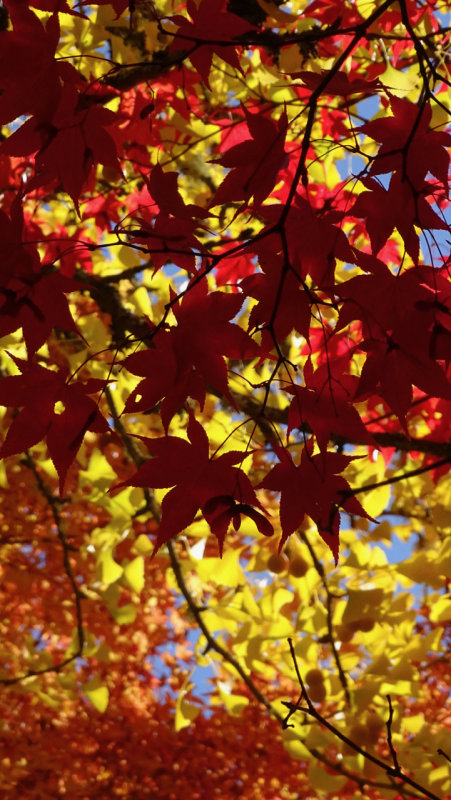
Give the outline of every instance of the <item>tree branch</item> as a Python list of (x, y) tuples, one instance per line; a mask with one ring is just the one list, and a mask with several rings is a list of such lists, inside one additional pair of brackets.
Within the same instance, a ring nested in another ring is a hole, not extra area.
[[(406, 452), (415, 451), (446, 458), (451, 458), (451, 441), (440, 442), (424, 439), (410, 438), (401, 433), (381, 432), (375, 432), (370, 434), (380, 447), (385, 447)], [(246, 414), (253, 420), (260, 418), (268, 423), (287, 425), (288, 421), (288, 406), (282, 409), (265, 404), (264, 410), (259, 401), (250, 396), (245, 397), (235, 392), (233, 396), (235, 402), (241, 412)], [(332, 433), (330, 441), (337, 446), (350, 445), (367, 445), (369, 444), (358, 437), (348, 438)], [(307, 423), (297, 429), (301, 433), (311, 434), (312, 430)]]
[[(325, 727), (337, 738), (364, 757), (385, 771), (388, 776), (399, 780), (431, 800), (441, 800), (441, 798), (407, 776), (400, 767), (391, 740), (391, 726), (393, 713), (390, 699), (389, 698), (390, 712), (387, 728), (389, 735), (389, 746), (394, 763), (393, 767), (383, 761), (350, 739), (318, 712), (309, 697), (297, 663), (297, 659), (292, 640), (288, 639), (290, 652), (301, 689), (301, 695), (296, 703), (282, 702), (290, 710), (284, 721), (284, 727), (289, 727), (289, 720), (296, 712), (301, 711), (312, 717)], [(304, 697), (306, 706), (299, 705)]]
[[(410, 786), (420, 792), (420, 796), (410, 793), (410, 797), (416, 799), (425, 796), (435, 800), (441, 799), (429, 792), (402, 773), (398, 774), (394, 769), (360, 747), (343, 734), (317, 712), (306, 691), (299, 669), (291, 640), (289, 640), (294, 666), (302, 692), (296, 704), (284, 702), (290, 711), (286, 718), (274, 708), (271, 702), (256, 685), (248, 673), (232, 653), (216, 640), (202, 618), (203, 609), (198, 606), (188, 589), (173, 541), (166, 542), (172, 569), (176, 582), (186, 602), (191, 615), (207, 643), (207, 649), (216, 652), (228, 664), (232, 667), (255, 698), (283, 728), (289, 727), (288, 720), (297, 710), (303, 710), (329, 729), (335, 735), (355, 750), (386, 771), (389, 777), (399, 777)], [(311, 748), (302, 741), (304, 745), (311, 755), (326, 766), (356, 783), (361, 789), (366, 785), (384, 789), (392, 789), (392, 785), (361, 777), (348, 770), (339, 762), (332, 761), (315, 748)], [(116, 431), (120, 435), (129, 454), (136, 466), (140, 466), (145, 460), (138, 449), (134, 439), (128, 434), (117, 412), (111, 390), (107, 386), (105, 393)], [(158, 523), (161, 518), (160, 509), (150, 489), (144, 489), (146, 508)], [(307, 709), (300, 705), (303, 697), (307, 703)], [(338, 659), (337, 668), (342, 669)]]
[(315, 552), (305, 532), (300, 530), (297, 535), (305, 544), (308, 549), (316, 570), (319, 576), (326, 594), (327, 625), (328, 629), (328, 636), (337, 670), (339, 678), (343, 688), (347, 704), (350, 705), (351, 701), (349, 690), (347, 677), (341, 663), (339, 652), (336, 646), (333, 630), (332, 619), (332, 609), (333, 597), (330, 591), (323, 566), (317, 557)]

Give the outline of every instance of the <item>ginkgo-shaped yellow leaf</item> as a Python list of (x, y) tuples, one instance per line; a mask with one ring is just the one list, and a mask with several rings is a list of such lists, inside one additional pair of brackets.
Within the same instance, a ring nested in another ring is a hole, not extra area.
[(144, 569), (144, 560), (142, 556), (138, 556), (124, 567), (124, 576), (128, 584), (138, 595), (144, 587), (145, 580)]
[(99, 677), (95, 677), (83, 685), (83, 691), (85, 695), (96, 709), (98, 712), (103, 713), (107, 709), (109, 701), (109, 691), (107, 687), (101, 683)]

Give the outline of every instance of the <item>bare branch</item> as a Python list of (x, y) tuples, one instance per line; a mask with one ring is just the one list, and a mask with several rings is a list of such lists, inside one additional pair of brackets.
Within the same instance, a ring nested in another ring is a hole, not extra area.
[(393, 708), (390, 695), (387, 695), (387, 699), (389, 706), (389, 717), (386, 724), (387, 730), (387, 742), (389, 747), (393, 762), (394, 767), (397, 773), (397, 774), (401, 774), (401, 769), (399, 764), (397, 755), (392, 739)]
[(327, 625), (328, 627), (328, 639), (331, 647), (334, 660), (336, 665), (339, 678), (343, 688), (347, 704), (350, 705), (351, 701), (346, 673), (343, 669), (341, 662), (340, 655), (335, 642), (332, 620), (332, 605), (334, 599), (328, 584), (323, 566), (317, 557), (313, 547), (304, 531), (298, 531), (299, 538), (304, 542), (308, 549), (316, 570), (319, 576), (326, 594)]

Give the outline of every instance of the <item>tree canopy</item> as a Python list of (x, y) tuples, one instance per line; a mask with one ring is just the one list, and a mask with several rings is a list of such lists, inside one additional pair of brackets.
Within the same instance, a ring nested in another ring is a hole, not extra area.
[(0, 771), (4, 800), (65, 800), (249, 798), (253, 800), (446, 798), (451, 796), (451, 717), (447, 700), (451, 675), (451, 481), (451, 320), (449, 166), (451, 85), (451, 26), (449, 8), (443, 0), (142, 0), (89, 3), (70, 0), (5, 0), (0, 5), (0, 528), (1, 532)]

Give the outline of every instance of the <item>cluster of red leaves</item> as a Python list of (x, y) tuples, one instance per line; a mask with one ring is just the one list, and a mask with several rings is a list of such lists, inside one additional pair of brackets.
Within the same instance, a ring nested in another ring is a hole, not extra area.
[[(176, 324), (151, 326), (145, 347), (124, 360), (125, 368), (143, 379), (126, 401), (125, 414), (158, 408), (166, 431), (176, 412), (194, 399), (202, 409), (207, 391), (214, 391), (236, 408), (228, 383), (227, 359), (284, 364), (283, 343), (293, 331), (304, 336), (311, 353), (300, 380), (284, 386), (293, 397), (288, 410), (287, 448), (267, 443), (279, 460), (259, 486), (281, 493), (280, 518), (284, 541), (309, 514), (338, 558), (339, 509), (367, 516), (341, 473), (351, 458), (327, 449), (334, 436), (374, 446), (370, 416), (358, 412), (363, 402), (395, 415), (406, 432), (414, 392), (420, 391), (450, 407), (451, 301), (447, 263), (435, 268), (422, 262), (418, 230), (448, 230), (443, 210), (448, 202), (449, 134), (432, 127), (431, 99), (425, 96), (418, 105), (385, 92), (374, 74), (361, 76), (355, 63), (349, 76), (334, 68), (330, 74), (301, 71), (294, 89), (301, 101), (314, 110), (320, 97), (382, 96), (388, 115), (363, 124), (354, 134), (371, 138), (379, 147), (360, 179), (363, 190), (355, 200), (344, 185), (334, 192), (309, 186), (308, 163), (316, 158), (309, 125), (300, 149), (286, 139), (291, 125), (285, 109), (275, 119), (266, 107), (236, 108), (232, 133), (223, 122), (223, 140), (211, 159), (229, 171), (205, 207), (184, 203), (176, 174), (157, 165), (141, 168), (142, 186), (122, 201), (127, 212), (121, 217), (115, 192), (95, 197), (96, 171), (98, 164), (120, 176), (122, 160), (162, 143), (166, 103), (173, 99), (180, 114), (202, 107), (193, 87), (200, 78), (208, 88), (213, 57), (242, 72), (239, 56), (246, 36), (257, 37), (260, 28), (231, 11), (225, 0), (188, 1), (185, 14), (168, 18), (169, 55), (182, 54), (185, 100), (182, 104), (173, 91), (180, 77), (175, 68), (162, 81), (159, 99), (141, 90), (130, 96), (82, 78), (75, 67), (55, 55), (60, 35), (59, 12), (69, 10), (65, 3), (40, 2), (33, 6), (50, 13), (45, 22), (21, 0), (7, 0), (11, 28), (0, 31), (0, 124), (16, 124), (0, 147), (0, 159), (28, 159), (31, 168), (0, 216), (0, 336), (22, 328), (29, 360), (14, 360), (21, 373), (3, 380), (2, 404), (16, 411), (0, 452), (1, 457), (19, 453), (44, 439), (59, 474), (61, 490), (87, 430), (103, 434), (109, 427), (98, 405), (105, 380), (74, 380), (66, 369), (39, 365), (36, 355), (55, 327), (78, 335), (65, 295), (81, 288), (72, 276), (77, 262), (89, 268), (89, 248), (78, 235), (70, 237), (84, 257), (67, 256), (49, 241), (44, 263), (34, 242), (40, 227), (23, 215), (21, 205), (29, 197), (64, 191), (100, 231), (113, 230), (150, 258), (155, 272), (170, 262), (188, 273), (189, 284), (169, 302)], [(208, 437), (190, 413), (188, 428), (189, 443), (172, 435), (145, 441), (153, 457), (127, 482), (134, 486), (169, 488), (157, 537), (158, 547), (191, 523), (200, 509), (221, 547), (230, 522), (238, 529), (241, 514), (251, 517), (264, 535), (272, 530), (241, 463), (242, 453), (210, 454)], [(226, 239), (211, 247), (207, 225), (216, 207), (236, 206), (235, 216), (258, 216), (260, 231), (232, 246)], [(413, 265), (394, 274), (380, 257), (396, 228)], [(308, 9), (324, 26), (336, 26), (336, 8), (313, 2)], [(289, 451), (290, 434), (297, 428), (310, 435), (296, 464)], [(399, 13), (385, 5), (374, 13), (389, 32), (399, 21)], [(365, 32), (361, 11), (346, 9), (341, 25)], [(332, 34), (317, 45), (322, 54), (338, 55), (341, 37)], [(337, 262), (352, 265), (359, 274), (344, 281), (336, 275)], [(320, 310), (329, 306), (339, 313), (335, 327), (323, 320)], [(247, 331), (233, 320), (252, 301)], [(345, 129), (339, 111), (330, 130), (337, 139)], [(210, 289), (209, 275), (216, 274), (219, 287), (230, 281), (233, 291)], [(114, 95), (120, 95), (118, 113), (103, 107)], [(351, 363), (363, 354), (365, 359), (359, 377)], [(112, 4), (119, 15), (126, 4)], [(416, 20), (419, 12), (408, 4)]]

